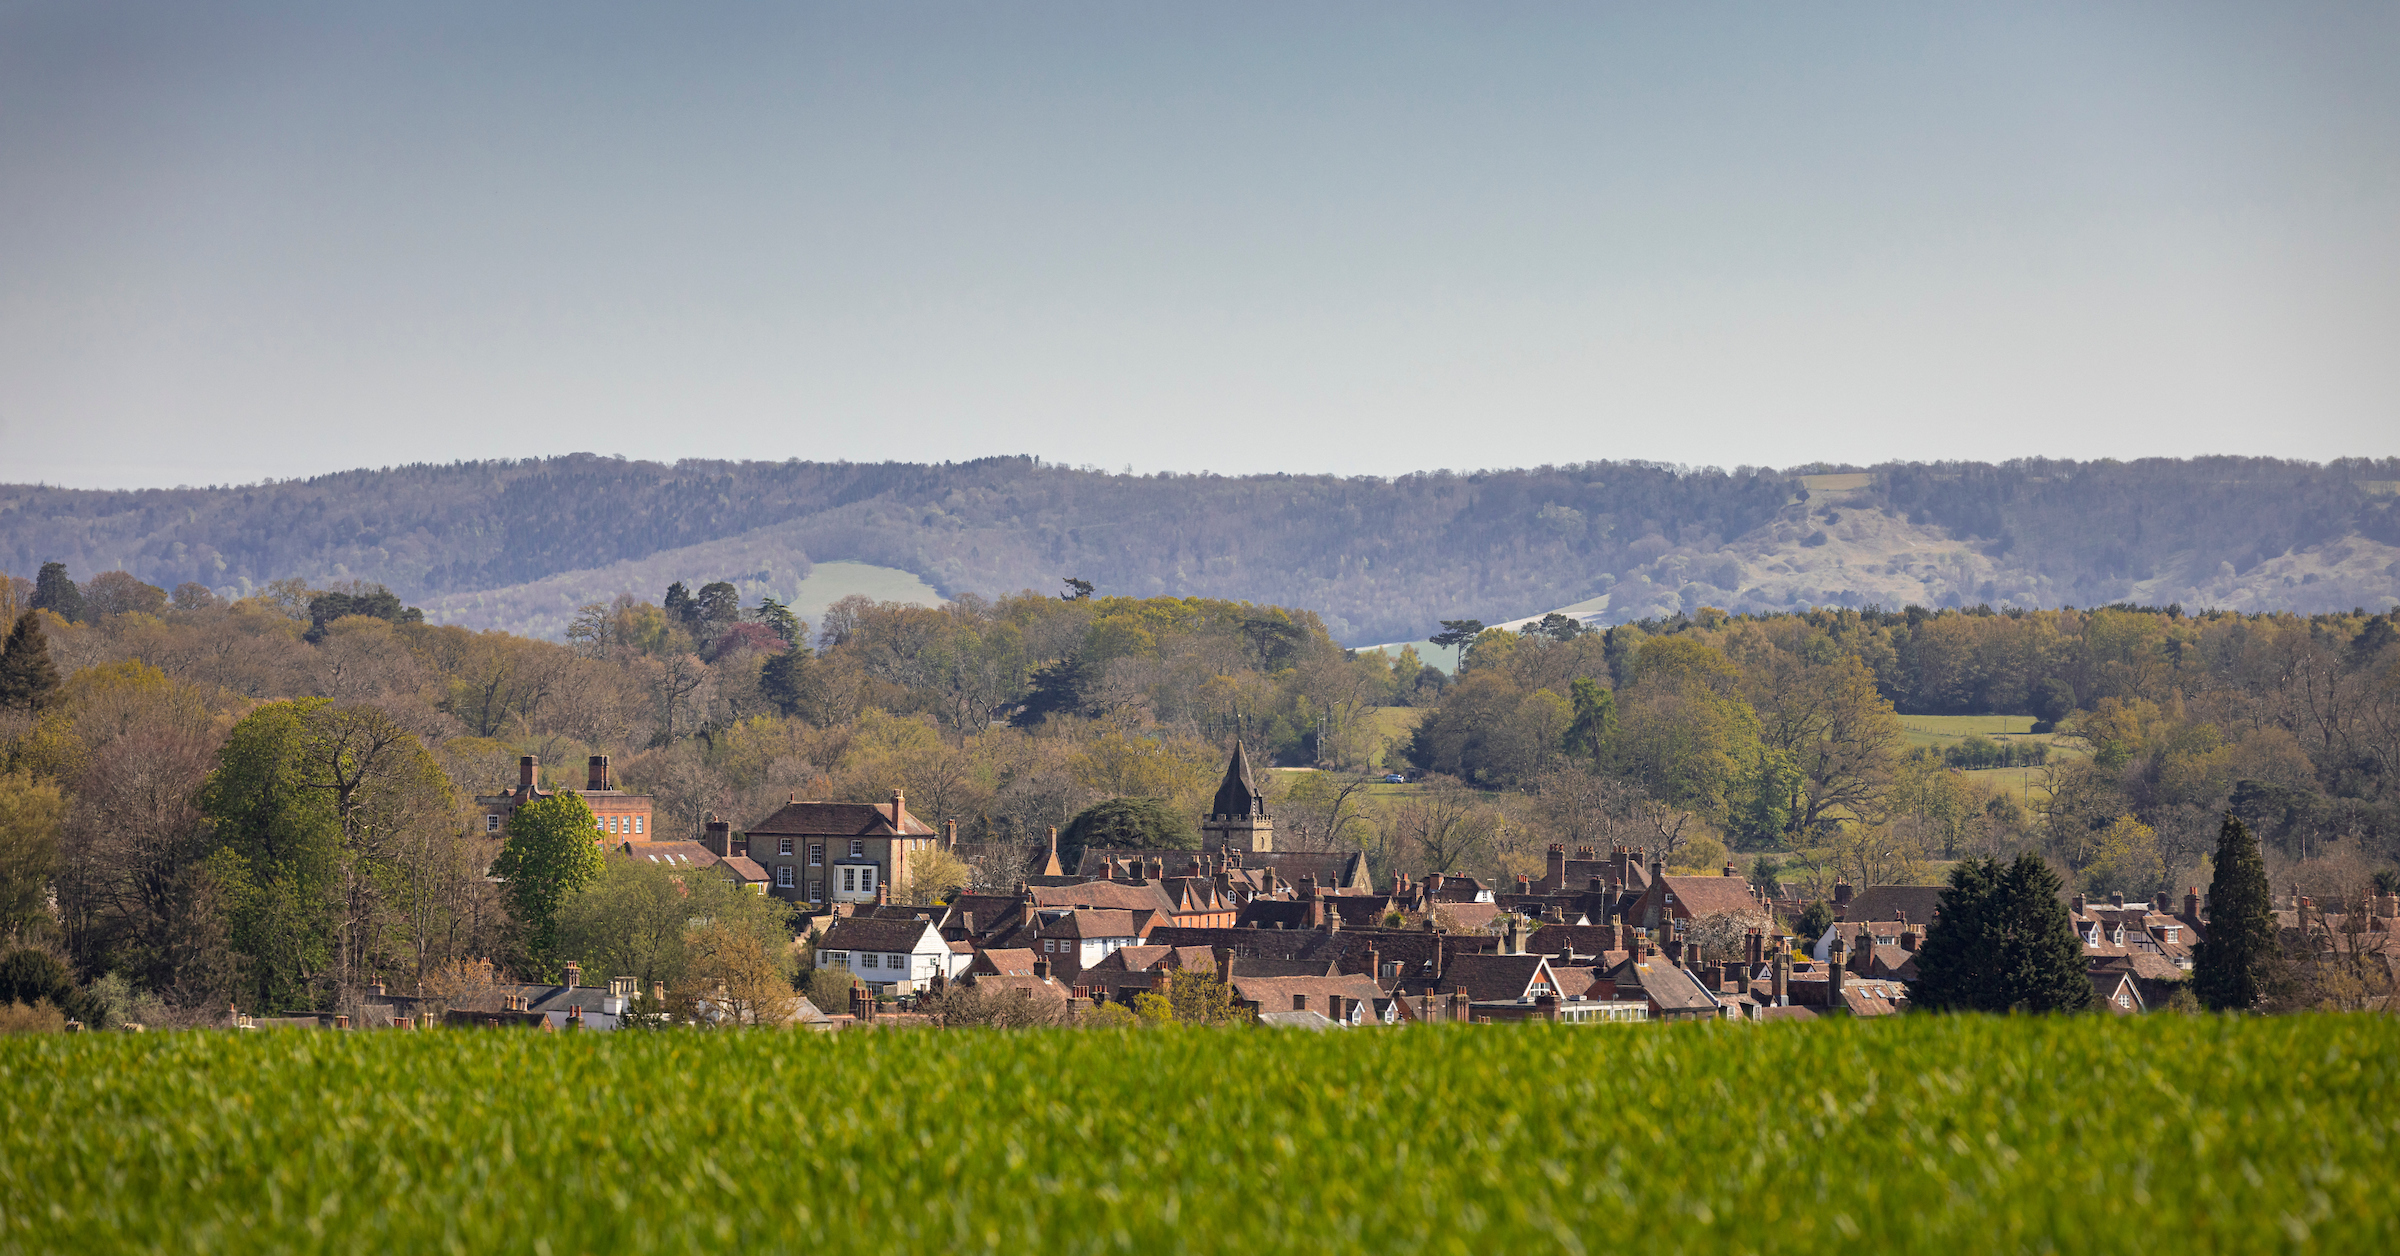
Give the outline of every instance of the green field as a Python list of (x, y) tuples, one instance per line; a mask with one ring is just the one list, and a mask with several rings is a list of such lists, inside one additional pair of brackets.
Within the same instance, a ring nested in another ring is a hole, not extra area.
[(2028, 715), (1968, 715), (1950, 716), (1904, 715), (1899, 717), (1909, 746), (1944, 746), (1957, 743), (1972, 735), (1981, 735), (1996, 741), (2025, 740), (2056, 744), (2051, 734), (2034, 735), (2030, 730), (2035, 718)]
[(1256, 1030), (541, 1035), (504, 1031), (49, 1036), (0, 1040), (0, 1250), (54, 1252), (133, 1250), (1075, 1252), (1590, 1252), (1618, 1248), (1640, 1231), (1678, 1252), (2088, 1252), (2135, 1241), (2190, 1252), (2384, 1251), (2400, 1232), (2391, 1168), (2400, 1149), (2400, 1019), (2366, 1016), (2242, 1020), (2159, 1015), (2131, 1020), (1940, 1017), (1768, 1027), (1460, 1027), (1315, 1035)]

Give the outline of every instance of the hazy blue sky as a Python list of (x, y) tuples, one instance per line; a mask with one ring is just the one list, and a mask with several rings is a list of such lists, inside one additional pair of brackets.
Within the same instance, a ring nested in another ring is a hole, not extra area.
[(2253, 452), (2317, 458), (2400, 450), (2400, 5), (1413, 5), (1035, 4), (805, 6), (26, 4), (0, 2), (0, 478), (92, 485), (207, 483), (399, 462), (592, 451), (639, 457), (950, 459), (1019, 452), (1113, 468), (1376, 472), (1633, 457), (1711, 464)]

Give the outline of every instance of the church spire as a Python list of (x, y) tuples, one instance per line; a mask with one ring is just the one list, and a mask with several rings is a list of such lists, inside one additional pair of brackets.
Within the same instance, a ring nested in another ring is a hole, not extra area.
[(1265, 814), (1263, 795), (1258, 788), (1242, 743), (1237, 739), (1234, 744), (1224, 778), (1215, 796), (1211, 814), (1215, 816), (1248, 816)]

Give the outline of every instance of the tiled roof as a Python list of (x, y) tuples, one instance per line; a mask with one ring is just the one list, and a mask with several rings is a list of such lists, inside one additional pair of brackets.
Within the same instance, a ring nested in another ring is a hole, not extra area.
[(1058, 938), (1110, 938), (1139, 936), (1135, 913), (1121, 910), (1087, 910), (1076, 909), (1054, 914), (1044, 911), (1039, 931), (1043, 936)]
[(1311, 1008), (1322, 1010), (1329, 1006), (1330, 997), (1337, 995), (1348, 999), (1371, 1000), (1381, 997), (1383, 992), (1372, 979), (1363, 975), (1341, 976), (1246, 976), (1238, 963), (1231, 981), (1237, 999), (1255, 1004), (1263, 1011), (1290, 1010), (1294, 994), (1305, 997)]
[(1067, 885), (1030, 887), (1036, 902), (1042, 908), (1074, 907), (1168, 912), (1172, 905), (1160, 883), (1148, 882), (1139, 885), (1118, 881), (1096, 880)]
[(755, 883), (762, 884), (768, 880), (768, 873), (762, 866), (746, 856), (736, 855), (722, 858), (718, 861), (719, 867), (746, 883)]
[(750, 835), (863, 837), (900, 835), (933, 837), (935, 830), (902, 808), (900, 826), (893, 825), (892, 805), (806, 801), (792, 801), (745, 831)]
[(1601, 954), (1615, 947), (1618, 941), (1618, 930), (1611, 928), (1594, 926), (1554, 925), (1540, 926), (1531, 934), (1527, 950), (1551, 956), (1591, 956)]
[(1029, 949), (1012, 949), (991, 948), (976, 951), (968, 969), (969, 972), (987, 972), (1005, 975), (1031, 975), (1036, 958), (1035, 953)]
[(1659, 880), (1683, 911), (1696, 918), (1731, 911), (1764, 911), (1746, 881), (1738, 877), (1702, 877), (1666, 876)]

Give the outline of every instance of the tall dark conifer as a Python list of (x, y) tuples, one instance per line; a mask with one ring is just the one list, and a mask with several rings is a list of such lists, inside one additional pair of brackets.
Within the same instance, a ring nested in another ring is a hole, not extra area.
[(1929, 1010), (2023, 1012), (2073, 1011), (2088, 1006), (2093, 996), (2081, 946), (2060, 896), (2061, 881), (2039, 857), (2028, 853), (2006, 866), (1987, 858), (1970, 858), (1954, 867), (1937, 914), (1916, 957), (1920, 976), (1909, 992), (1912, 1005)]
[(57, 671), (47, 652), (46, 638), (40, 629), (37, 611), (28, 611), (18, 617), (0, 650), (0, 708), (34, 710), (46, 706), (60, 684)]
[(2269, 885), (2258, 844), (2240, 820), (2228, 812), (2221, 827), (2209, 899), (2210, 913), (2202, 939), (2195, 949), (2194, 994), (2210, 1010), (2250, 1011), (2258, 1006), (2267, 993), (2277, 956), (2277, 929), (2272, 909)]
[(69, 622), (79, 622), (85, 618), (85, 606), (80, 588), (69, 578), (64, 563), (44, 562), (40, 568), (30, 604), (32, 608), (49, 610)]
[(1953, 866), (1937, 912), (1915, 957), (1919, 975), (1909, 991), (1912, 1005), (1926, 1010), (1949, 1011), (1995, 1010), (1997, 983), (1994, 968), (2002, 955), (2004, 934), (1998, 923), (1998, 896), (2003, 870), (1995, 859), (1970, 857)]
[(2081, 939), (2077, 935), (2062, 895), (2064, 886), (2057, 874), (2039, 857), (2027, 851), (2008, 868), (2004, 880), (2012, 960), (2004, 972), (2002, 994), (2007, 1010), (2041, 1012), (2079, 1011), (2091, 1005), (2094, 995)]

